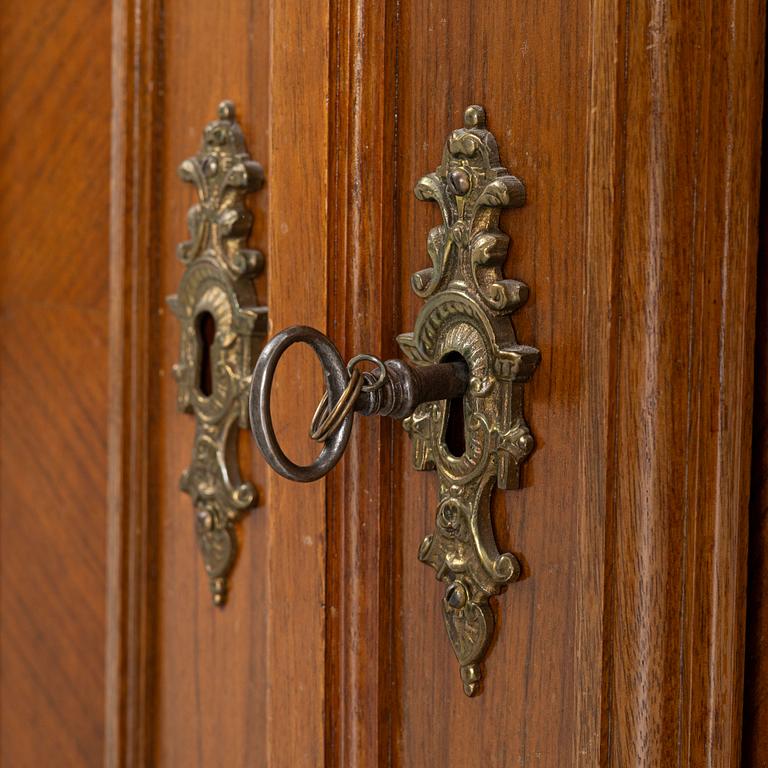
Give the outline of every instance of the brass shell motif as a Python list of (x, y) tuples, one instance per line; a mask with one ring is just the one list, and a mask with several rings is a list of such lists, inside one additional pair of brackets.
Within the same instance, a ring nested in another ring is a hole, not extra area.
[(426, 245), (433, 266), (411, 276), (413, 292), (427, 301), (419, 313), (414, 331), (397, 337), (404, 354), (417, 365), (429, 365), (460, 355), (469, 364), (470, 380), (464, 403), (465, 452), (460, 456), (452, 455), (446, 443), (449, 401), (422, 404), (403, 423), (412, 439), (414, 467), (421, 470), (436, 470), (440, 482), (435, 531), (423, 540), (418, 558), (435, 569), (437, 578), (447, 584), (442, 606), (446, 630), (460, 665), (465, 694), (474, 694), (482, 677), (481, 664), (494, 630), (494, 616), (488, 600), (520, 576), (520, 565), (514, 554), (498, 552), (490, 517), (490, 497), (494, 484), (501, 489), (519, 488), (521, 466), (534, 448), (534, 440), (523, 415), (523, 384), (529, 379), (541, 358), (538, 349), (518, 344), (510, 315), (527, 301), (527, 285), (501, 276), (510, 238), (498, 228), (501, 207), (521, 207), (525, 201), (525, 185), (501, 166), (496, 139), (487, 129), (484, 108), (472, 105), (465, 111), (463, 128), (451, 132), (446, 142), (441, 166), (417, 182), (415, 196), (438, 204), (444, 222), (430, 231)]
[[(188, 211), (189, 240), (178, 245), (177, 256), (187, 266), (177, 293), (166, 300), (181, 323), (180, 359), (172, 371), (178, 383), (178, 409), (195, 415), (196, 427), (191, 463), (181, 477), (180, 488), (191, 496), (194, 505), (197, 537), (215, 605), (223, 605), (226, 601), (229, 575), (237, 555), (236, 521), (257, 500), (254, 485), (240, 478), (237, 451), (238, 427), (248, 428), (248, 392), (257, 339), (266, 335), (266, 307), (258, 305), (252, 279), (263, 267), (263, 258), (260, 252), (244, 247), (252, 225), (252, 215), (243, 202), (246, 195), (263, 187), (263, 168), (249, 157), (232, 102), (221, 102), (218, 119), (205, 126), (201, 151), (181, 164), (177, 172), (182, 180), (195, 185), (199, 201)], [(216, 329), (207, 347), (201, 325), (205, 318)], [(208, 387), (202, 385), (204, 356), (211, 376)]]

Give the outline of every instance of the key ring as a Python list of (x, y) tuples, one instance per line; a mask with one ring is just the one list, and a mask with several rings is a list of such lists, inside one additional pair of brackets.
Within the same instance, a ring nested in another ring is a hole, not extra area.
[(363, 386), (361, 391), (366, 392), (376, 391), (381, 388), (387, 380), (388, 374), (384, 362), (379, 358), (373, 355), (361, 353), (351, 358), (347, 365), (347, 371), (351, 374), (359, 362), (370, 362), (378, 368), (379, 373), (377, 379), (371, 383)]
[[(347, 416), (354, 411), (360, 393), (375, 391), (381, 388), (387, 380), (387, 371), (383, 361), (373, 355), (365, 354), (358, 354), (348, 362), (347, 368), (350, 378), (341, 396), (330, 410), (328, 406), (329, 400), (328, 390), (325, 391), (313, 415), (309, 434), (312, 439), (319, 442), (325, 442), (332, 433), (336, 431)], [(356, 366), (362, 362), (370, 362), (378, 367), (378, 375), (376, 379), (370, 382), (370, 373), (361, 374)]]

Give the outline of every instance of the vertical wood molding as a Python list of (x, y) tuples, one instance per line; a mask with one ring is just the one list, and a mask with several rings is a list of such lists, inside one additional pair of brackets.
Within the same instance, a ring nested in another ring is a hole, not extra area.
[[(265, 170), (270, 197), (269, 224), (269, 249), (266, 255), (270, 335), (291, 324), (304, 324), (326, 330), (328, 256), (329, 142), (329, 85), (330, 9), (321, 0), (289, 0), (271, 5), (270, 151)], [(270, 470), (267, 481), (268, 553), (267, 677), (267, 730), (266, 763), (272, 768), (321, 768), (325, 763), (325, 647), (326, 480), (306, 484), (290, 482)], [(309, 421), (300, 423), (301, 415), (315, 407), (321, 387), (317, 362), (310, 356), (292, 359), (285, 380), (291, 389), (288, 396), (272, 398), (273, 422), (304, 437)], [(287, 440), (287, 451), (301, 462), (309, 457), (296, 455), (306, 445)]]
[(109, 433), (107, 566), (106, 745), (105, 764), (111, 768), (153, 764), (152, 738), (154, 582), (156, 528), (152, 517), (152, 494), (149, 469), (152, 463), (152, 402), (149, 377), (153, 366), (152, 336), (158, 300), (152, 285), (159, 206), (155, 182), (160, 152), (156, 138), (161, 111), (162, 0), (113, 2), (113, 97), (110, 226), (110, 409)]
[(607, 685), (612, 672), (610, 648), (603, 642), (605, 629), (611, 625), (610, 605), (605, 599), (606, 578), (610, 578), (609, 543), (613, 534), (608, 505), (613, 493), (615, 459), (611, 448), (615, 431), (611, 417), (615, 403), (617, 323), (616, 307), (617, 275), (621, 260), (621, 223), (624, 213), (623, 173), (625, 130), (623, 114), (624, 18), (620, 4), (593, 0), (591, 12), (589, 105), (586, 162), (586, 238), (583, 282), (586, 292), (582, 345), (587, 365), (580, 380), (580, 437), (579, 452), (582, 484), (579, 488), (577, 526), (579, 560), (578, 565), (575, 652), (580, 683), (575, 686), (576, 724), (573, 759), (574, 765), (601, 767), (608, 736)]
[[(760, 2), (734, 2), (682, 8), (658, 1), (644, 6), (594, 2), (592, 20), (590, 143), (588, 153), (587, 268), (589, 307), (583, 341), (590, 369), (582, 391), (584, 485), (581, 490), (580, 557), (581, 596), (576, 628), (578, 663), (596, 671), (577, 695), (580, 730), (576, 733), (574, 760), (593, 766), (737, 765), (740, 741), (752, 385), (752, 363), (765, 10)], [(602, 651), (594, 655), (595, 632), (602, 636)]]
[[(363, 351), (383, 357), (399, 356), (394, 338), (399, 331), (399, 287), (396, 283), (398, 253), (395, 214), (397, 2), (372, 2), (368, 0), (340, 0), (334, 6), (331, 111), (334, 123), (329, 167), (336, 186), (331, 190), (329, 300), (329, 329), (346, 360)], [(393, 739), (391, 699), (395, 685), (392, 634), (394, 630), (394, 593), (392, 589), (393, 515), (392, 494), (397, 493), (391, 466), (392, 434), (400, 425), (386, 418), (358, 418), (343, 461), (329, 477), (328, 522), (329, 551), (327, 560), (329, 620), (328, 633), (328, 764), (355, 767), (389, 765)]]

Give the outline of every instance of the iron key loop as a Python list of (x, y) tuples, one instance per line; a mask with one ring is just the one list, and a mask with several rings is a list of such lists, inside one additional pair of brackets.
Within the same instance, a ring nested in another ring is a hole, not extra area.
[[(342, 456), (349, 439), (355, 412), (365, 415), (384, 415), (399, 419), (407, 418), (422, 403), (454, 398), (463, 395), (467, 388), (469, 376), (466, 364), (462, 362), (441, 363), (415, 368), (397, 360), (382, 361), (370, 355), (357, 355), (346, 367), (337, 349), (327, 337), (315, 329), (305, 326), (291, 326), (278, 333), (263, 349), (253, 373), (249, 406), (252, 432), (259, 448), (267, 461), (274, 470), (288, 479), (300, 482), (310, 482), (321, 478), (333, 468)], [(270, 409), (274, 373), (281, 357), (290, 346), (299, 342), (308, 344), (316, 352), (323, 368), (326, 387), (326, 393), (313, 418), (312, 435), (324, 441), (324, 447), (318, 457), (309, 465), (297, 465), (287, 457), (278, 442), (273, 427)], [(377, 375), (359, 372), (354, 366), (363, 359), (378, 365)]]

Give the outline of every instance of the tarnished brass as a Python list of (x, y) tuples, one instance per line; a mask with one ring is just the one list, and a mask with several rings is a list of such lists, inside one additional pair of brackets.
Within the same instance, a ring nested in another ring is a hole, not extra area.
[(188, 211), (190, 240), (178, 245), (177, 256), (186, 266), (177, 294), (166, 299), (181, 323), (180, 362), (172, 369), (178, 384), (178, 409), (195, 415), (196, 427), (191, 463), (181, 477), (180, 488), (191, 496), (195, 510), (197, 536), (215, 605), (225, 604), (228, 588), (228, 578), (237, 554), (236, 520), (256, 501), (255, 487), (240, 477), (237, 448), (238, 427), (248, 428), (248, 395), (257, 339), (266, 335), (266, 307), (258, 305), (252, 279), (263, 267), (262, 253), (244, 247), (252, 225), (252, 216), (244, 204), (244, 197), (264, 185), (262, 166), (250, 159), (231, 101), (219, 104), (218, 119), (205, 126), (200, 153), (184, 161), (177, 170), (181, 179), (195, 185), (199, 201)]
[(468, 364), (470, 380), (463, 402), (465, 449), (462, 455), (453, 455), (446, 442), (450, 401), (423, 403), (403, 423), (413, 441), (413, 464), (419, 470), (436, 470), (440, 486), (435, 531), (420, 544), (419, 559), (435, 568), (438, 579), (446, 583), (443, 605), (444, 624), (460, 665), (465, 694), (473, 695), (481, 678), (481, 664), (493, 633), (495, 619), (488, 600), (521, 574), (516, 556), (498, 551), (490, 518), (490, 497), (494, 485), (502, 489), (519, 488), (520, 468), (535, 444), (523, 414), (523, 383), (529, 379), (540, 359), (539, 350), (518, 344), (510, 315), (526, 301), (529, 289), (521, 282), (503, 278), (501, 270), (510, 240), (498, 227), (500, 208), (523, 206), (526, 188), (501, 165), (496, 140), (486, 128), (484, 108), (471, 105), (464, 113), (464, 127), (449, 134), (439, 168), (416, 183), (416, 198), (436, 202), (444, 222), (430, 231), (426, 245), (433, 266), (412, 275), (413, 292), (427, 300), (417, 318), (414, 331), (397, 337), (402, 350), (415, 365), (430, 365), (459, 356)]
[[(412, 364), (357, 355), (346, 368), (334, 344), (316, 329), (292, 325), (275, 335), (263, 349), (253, 374), (250, 408), (252, 432), (267, 462), (285, 478), (310, 483), (327, 474), (340, 459), (347, 445), (355, 413), (388, 415), (402, 420), (412, 439), (415, 468), (437, 471), (440, 497), (434, 533), (423, 539), (418, 558), (433, 567), (446, 586), (442, 608), (447, 632), (460, 666), (465, 693), (472, 696), (481, 681), (481, 664), (493, 633), (495, 619), (488, 600), (521, 575), (516, 556), (498, 551), (489, 514), (492, 488), (510, 489), (519, 487), (521, 465), (533, 449), (534, 441), (523, 414), (523, 387), (541, 358), (537, 349), (518, 344), (510, 315), (527, 301), (528, 287), (501, 274), (510, 239), (498, 227), (501, 207), (521, 207), (525, 201), (524, 184), (501, 166), (495, 137), (486, 129), (484, 108), (471, 105), (464, 114), (464, 127), (449, 134), (439, 169), (416, 183), (416, 198), (437, 202), (444, 222), (429, 233), (427, 247), (433, 266), (412, 275), (412, 289), (426, 301), (417, 318), (414, 332), (398, 336), (399, 345)], [(323, 365), (327, 390), (313, 420), (311, 436), (325, 442), (322, 452), (309, 466), (298, 466), (287, 458), (277, 441), (270, 414), (271, 387), (277, 363), (287, 348), (298, 341), (312, 346)], [(449, 439), (452, 406), (460, 398), (464, 433), (460, 448)], [(354, 370), (361, 356), (377, 366), (377, 374)]]

